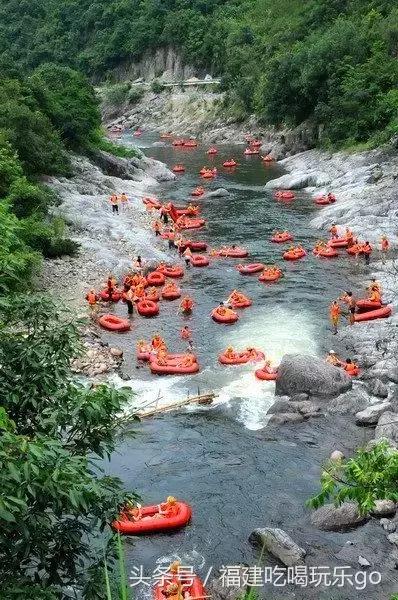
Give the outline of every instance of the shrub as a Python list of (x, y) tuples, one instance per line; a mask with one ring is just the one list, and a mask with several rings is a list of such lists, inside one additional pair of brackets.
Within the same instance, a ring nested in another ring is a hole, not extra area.
[(105, 89), (104, 94), (104, 98), (106, 103), (112, 106), (119, 107), (127, 101), (129, 95), (130, 85), (127, 83), (119, 83)]
[(151, 84), (151, 90), (156, 94), (158, 94), (164, 91), (165, 87), (165, 86), (156, 79), (155, 78)]

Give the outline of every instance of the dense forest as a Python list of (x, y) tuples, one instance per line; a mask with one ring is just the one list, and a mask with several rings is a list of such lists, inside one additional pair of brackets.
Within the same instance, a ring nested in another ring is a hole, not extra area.
[(0, 4), (0, 55), (28, 72), (49, 61), (76, 68), (97, 81), (112, 76), (112, 70), (123, 62), (136, 60), (146, 51), (169, 45), (177, 47), (187, 62), (222, 76), (231, 106), (240, 119), (253, 112), (265, 123), (295, 125), (310, 118), (323, 127), (325, 144), (348, 145), (371, 141), (374, 145), (388, 139), (397, 130), (398, 96), (398, 6), (388, 0), (243, 0), (41, 0), (25, 2), (3, 0)]

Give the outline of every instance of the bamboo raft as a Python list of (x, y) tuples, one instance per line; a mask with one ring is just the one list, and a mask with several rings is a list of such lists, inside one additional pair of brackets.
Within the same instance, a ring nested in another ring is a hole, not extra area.
[(141, 419), (146, 418), (160, 414), (166, 412), (170, 412), (175, 410), (181, 407), (186, 406), (191, 404), (206, 405), (210, 405), (216, 397), (216, 394), (213, 392), (203, 394), (199, 394), (195, 396), (189, 397), (181, 401), (156, 407), (146, 411), (138, 411), (135, 415)]

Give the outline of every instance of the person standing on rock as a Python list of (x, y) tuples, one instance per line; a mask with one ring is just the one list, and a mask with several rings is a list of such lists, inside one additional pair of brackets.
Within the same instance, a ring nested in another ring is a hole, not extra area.
[(338, 325), (340, 320), (341, 314), (341, 309), (336, 299), (332, 304), (329, 309), (330, 320), (331, 320), (333, 330), (333, 334), (337, 334), (338, 330)]
[(134, 312), (134, 303), (135, 293), (131, 287), (125, 294), (125, 298), (127, 307), (127, 311), (129, 316), (132, 316)]
[(365, 241), (365, 244), (363, 245), (362, 252), (365, 260), (365, 264), (368, 265), (370, 264), (370, 257), (373, 250), (372, 246), (370, 245), (369, 241)]
[(89, 306), (91, 314), (92, 313), (96, 312), (98, 306), (97, 303), (97, 297), (94, 289), (91, 289), (86, 296), (86, 301), (87, 299)]
[(380, 246), (381, 258), (382, 264), (385, 264), (390, 247), (390, 243), (386, 235), (384, 233), (381, 237), (380, 242)]
[(349, 312), (349, 318), (348, 316), (349, 324), (352, 325), (356, 322), (355, 321), (356, 301), (351, 291), (346, 291), (340, 299), (347, 304)]
[(119, 213), (118, 198), (116, 194), (112, 194), (110, 198), (110, 202), (112, 207), (112, 213)]
[(125, 211), (127, 209), (128, 203), (128, 199), (127, 195), (123, 192), (120, 197), (121, 209), (123, 211)]

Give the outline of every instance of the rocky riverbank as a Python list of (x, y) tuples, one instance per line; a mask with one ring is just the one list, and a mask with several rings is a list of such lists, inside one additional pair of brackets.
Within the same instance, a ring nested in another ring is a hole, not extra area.
[[(58, 194), (61, 203), (54, 211), (67, 222), (69, 236), (81, 246), (76, 256), (45, 261), (40, 283), (43, 289), (50, 290), (53, 295), (72, 310), (77, 319), (88, 317), (86, 295), (91, 288), (102, 289), (110, 272), (119, 278), (131, 268), (133, 259), (144, 249), (148, 261), (166, 259), (164, 249), (154, 244), (150, 230), (150, 218), (141, 200), (143, 196), (153, 192), (160, 181), (171, 180), (176, 176), (161, 163), (151, 159), (120, 159), (102, 152), (94, 158), (101, 168), (86, 158), (73, 156), (74, 175), (70, 178), (47, 178), (45, 182)], [(121, 362), (120, 350), (102, 342), (96, 327), (83, 325), (81, 329), (86, 353), (73, 364), (74, 371), (90, 377), (103, 377), (108, 373), (119, 369)], [(128, 206), (116, 216), (110, 210), (109, 198), (112, 193), (120, 194), (126, 192), (129, 198)]]

